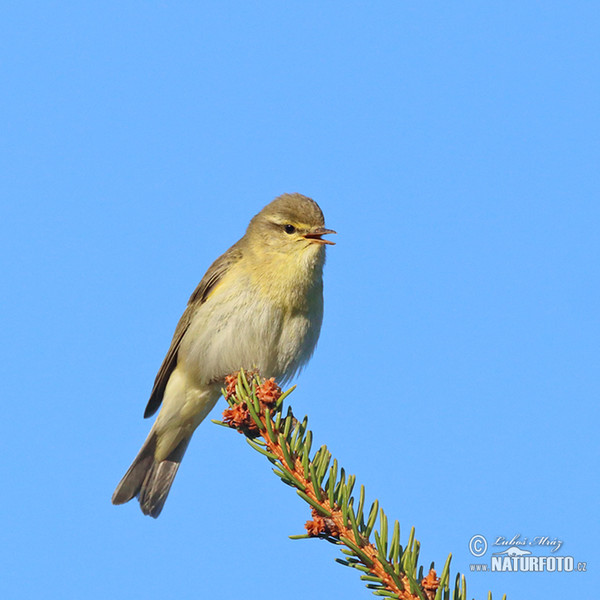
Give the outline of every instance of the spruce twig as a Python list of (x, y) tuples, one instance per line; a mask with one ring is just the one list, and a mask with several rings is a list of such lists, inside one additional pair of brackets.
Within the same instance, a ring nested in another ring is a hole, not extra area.
[[(295, 388), (283, 393), (273, 379), (264, 380), (258, 374), (241, 372), (226, 378), (226, 388), (223, 392), (230, 407), (223, 412), (223, 421), (212, 421), (218, 424), (234, 428), (246, 436), (247, 442), (274, 465), (274, 471), (287, 485), (296, 488), (297, 493), (311, 508), (312, 519), (305, 523), (306, 534), (289, 537), (293, 539), (320, 538), (340, 546), (345, 558), (337, 558), (336, 562), (357, 570), (368, 588), (377, 596), (401, 600), (466, 600), (466, 583), (464, 577), (457, 576), (454, 590), (450, 592), (449, 579), (450, 554), (439, 578), (432, 564), (427, 575), (423, 578), (423, 568), (418, 566), (420, 543), (414, 539), (414, 527), (404, 547), (400, 545), (400, 527), (398, 521), (388, 528), (388, 519), (376, 499), (366, 511), (364, 486), (360, 486), (358, 502), (352, 495), (356, 477), (347, 475), (325, 446), (318, 449), (311, 458), (312, 433), (308, 428), (308, 419), (297, 420), (289, 407), (283, 412), (283, 401)], [(379, 517), (379, 528), (374, 528)]]

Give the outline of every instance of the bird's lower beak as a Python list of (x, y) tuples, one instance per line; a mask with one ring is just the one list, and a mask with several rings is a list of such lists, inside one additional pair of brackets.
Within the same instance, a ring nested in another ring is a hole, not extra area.
[(322, 239), (321, 236), (328, 234), (336, 234), (336, 231), (330, 229), (320, 228), (315, 228), (302, 236), (309, 241), (325, 245), (335, 245), (335, 242), (331, 241), (327, 239)]

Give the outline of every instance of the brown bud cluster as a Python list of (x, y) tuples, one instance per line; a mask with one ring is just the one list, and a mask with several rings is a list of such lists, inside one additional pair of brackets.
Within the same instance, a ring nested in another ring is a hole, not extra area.
[(251, 415), (245, 402), (243, 402), (223, 411), (223, 421), (233, 428), (235, 428), (241, 433), (253, 436), (258, 433), (258, 428)]
[(225, 377), (225, 399), (229, 399), (235, 394), (236, 390), (237, 381), (238, 377), (237, 374), (232, 374)]
[(313, 519), (306, 522), (305, 527), (309, 535), (315, 537), (322, 536), (335, 537), (339, 537), (340, 533), (339, 529), (333, 519), (320, 515), (313, 507), (312, 512)]
[(427, 576), (420, 582), (428, 598), (431, 600), (435, 597), (436, 592), (439, 586), (440, 580), (437, 576), (435, 569), (431, 569)]
[(270, 378), (257, 388), (256, 393), (257, 397), (261, 403), (263, 405), (268, 408), (275, 404), (281, 396), (281, 389), (275, 381), (275, 378)]

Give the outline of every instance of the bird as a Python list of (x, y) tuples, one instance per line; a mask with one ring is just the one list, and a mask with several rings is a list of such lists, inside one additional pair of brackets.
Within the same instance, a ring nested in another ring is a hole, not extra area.
[(112, 504), (123, 504), (137, 497), (143, 514), (156, 518), (161, 512), (193, 433), (219, 400), (226, 376), (242, 370), (256, 370), (265, 378), (275, 378), (281, 385), (293, 378), (312, 356), (319, 337), (323, 316), (323, 269), (325, 261), (325, 246), (335, 244), (322, 236), (337, 233), (326, 228), (322, 210), (314, 200), (296, 192), (278, 196), (252, 218), (243, 237), (212, 263), (193, 293), (177, 325), (168, 351), (156, 376), (144, 416), (148, 418), (160, 411), (141, 449), (116, 488), (112, 498)]

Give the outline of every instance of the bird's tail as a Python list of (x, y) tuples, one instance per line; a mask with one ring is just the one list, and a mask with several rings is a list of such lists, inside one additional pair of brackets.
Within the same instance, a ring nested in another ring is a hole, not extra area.
[(161, 512), (191, 437), (185, 437), (164, 460), (159, 461), (155, 459), (157, 436), (156, 432), (152, 430), (130, 467), (118, 485), (112, 497), (112, 504), (123, 504), (137, 496), (143, 513), (156, 518)]

